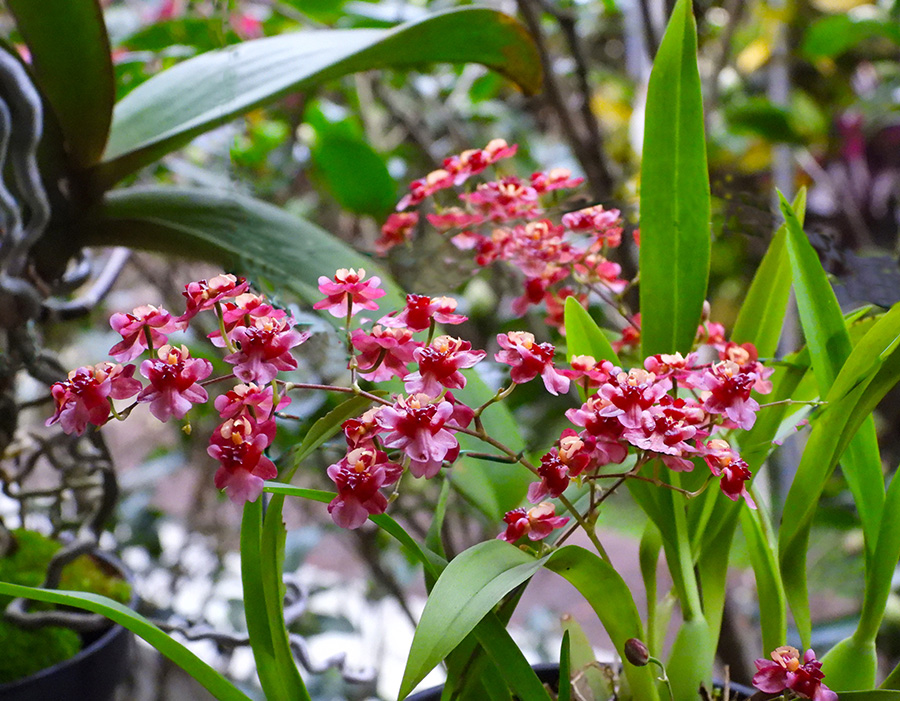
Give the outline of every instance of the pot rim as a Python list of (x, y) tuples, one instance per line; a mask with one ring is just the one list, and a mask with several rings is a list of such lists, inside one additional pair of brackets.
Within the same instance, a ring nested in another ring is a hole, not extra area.
[[(0, 684), (0, 696), (5, 693), (14, 691), (21, 687), (25, 686), (57, 672), (61, 668), (77, 665), (84, 659), (92, 655), (100, 649), (112, 643), (116, 637), (128, 630), (122, 626), (109, 620), (110, 626), (92, 641), (83, 647), (74, 656), (16, 680)], [(131, 598), (128, 604), (129, 608), (135, 609), (138, 601), (138, 597), (134, 585), (134, 577), (121, 560), (111, 553), (97, 550), (89, 554), (106, 566), (110, 567), (123, 579), (131, 585)]]

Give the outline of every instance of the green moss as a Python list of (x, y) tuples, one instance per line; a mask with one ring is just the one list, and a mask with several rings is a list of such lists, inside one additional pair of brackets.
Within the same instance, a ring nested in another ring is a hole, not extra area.
[[(66, 628), (50, 627), (32, 631), (26, 631), (0, 619), (0, 650), (5, 651), (0, 657), (0, 683), (11, 681), (28, 675), (69, 658), (78, 652), (81, 646), (80, 635)], [(55, 552), (61, 548), (60, 544), (38, 533), (21, 529), (12, 532), (18, 544), (13, 553), (0, 559), (0, 580), (29, 586), (40, 586), (44, 579), (47, 565)], [(98, 593), (123, 603), (130, 601), (130, 585), (119, 577), (112, 576), (92, 558), (86, 555), (78, 558), (64, 568), (59, 589)], [(6, 607), (11, 598), (0, 596), (0, 610)], [(50, 606), (35, 603), (34, 608)]]

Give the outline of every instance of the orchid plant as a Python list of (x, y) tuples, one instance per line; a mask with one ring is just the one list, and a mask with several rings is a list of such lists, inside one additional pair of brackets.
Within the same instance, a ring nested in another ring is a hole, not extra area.
[[(520, 277), (521, 293), (511, 304), (517, 317), (538, 306), (546, 312), (547, 339), (522, 329), (498, 333), (495, 347), (479, 349), (447, 330), (467, 320), (455, 298), (410, 294), (399, 300), (380, 279), (357, 266), (320, 276), (315, 307), (340, 326), (348, 362), (345, 384), (323, 385), (285, 379), (309, 335), (246, 280), (227, 273), (185, 286), (186, 309), (178, 316), (151, 304), (113, 315), (110, 326), (123, 337), (105, 362), (76, 369), (51, 389), (57, 410), (48, 420), (77, 435), (146, 408), (159, 421), (188, 421), (192, 406), (212, 401), (222, 421), (209, 438), (208, 454), (219, 463), (212, 482), (245, 511), (241, 529), (242, 576), (248, 628), (262, 687), (268, 699), (310, 698), (291, 654), (283, 609), (284, 499), (292, 496), (322, 502), (336, 525), (353, 530), (371, 522), (398, 540), (421, 564), (430, 595), (413, 641), (398, 697), (405, 698), (433, 667), (445, 662), (447, 698), (551, 698), (504, 626), (533, 574), (545, 567), (568, 580), (589, 601), (624, 661), (609, 698), (691, 700), (710, 692), (732, 540), (739, 525), (747, 541), (758, 589), (762, 645), (753, 682), (763, 698), (900, 699), (900, 669), (878, 683), (875, 640), (900, 552), (900, 480), (885, 484), (871, 413), (900, 376), (900, 309), (844, 316), (802, 227), (804, 195), (780, 204), (785, 223), (775, 233), (730, 334), (711, 318), (706, 298), (710, 253), (710, 206), (694, 23), (689, 0), (678, 0), (649, 84), (643, 155), (638, 275), (628, 280), (614, 257), (627, 238), (620, 212), (599, 205), (561, 213), (559, 193), (581, 183), (563, 168), (518, 178), (508, 168), (517, 148), (501, 139), (447, 159), (441, 168), (412, 183), (375, 246), (382, 255), (398, 244), (410, 245), (425, 220), (480, 267), (504, 266)], [(804, 566), (812, 520), (825, 483), (839, 461), (855, 500), (865, 536), (866, 588), (857, 629), (820, 660), (810, 648), (812, 627)], [(447, 560), (440, 536), (448, 489), (442, 490), (428, 539), (418, 543), (389, 513), (406, 480), (455, 480), (454, 466), (463, 460), (489, 475), (481, 485), (523, 484), (490, 538)], [(99, 597), (0, 584), (0, 592), (96, 610), (132, 629), (188, 670), (218, 698), (247, 698), (230, 683), (142, 617)], [(640, 559), (648, 603), (643, 615), (604, 547), (605, 504), (626, 490), (646, 516)], [(566, 428), (537, 450), (526, 449), (514, 430), (495, 421), (510, 394), (531, 381), (569, 402)], [(782, 437), (809, 422), (809, 437), (777, 529), (753, 479)], [(346, 399), (316, 422), (289, 459), (266, 455), (296, 392), (326, 392)], [(232, 372), (214, 377), (212, 365), (169, 337), (188, 328), (200, 314), (216, 320), (219, 329), (207, 336)], [(326, 469), (332, 492), (298, 488), (289, 482), (306, 457), (328, 442), (344, 445), (344, 455)], [(659, 602), (655, 563), (663, 552), (682, 617), (670, 650), (664, 644), (670, 611)], [(805, 348), (774, 359), (792, 285), (806, 341)], [(571, 698), (568, 638), (564, 638), (558, 699)], [(502, 384), (488, 391), (478, 369), (492, 361), (502, 368)], [(805, 652), (787, 645), (789, 606)], [(566, 543), (580, 528), (591, 548)], [(604, 329), (594, 320), (602, 315), (618, 323)], [(640, 313), (628, 306), (638, 296)]]

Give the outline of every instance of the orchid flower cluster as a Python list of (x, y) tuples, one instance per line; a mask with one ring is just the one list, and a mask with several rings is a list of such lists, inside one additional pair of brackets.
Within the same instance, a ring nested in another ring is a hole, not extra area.
[[(406, 470), (415, 478), (433, 478), (460, 456), (458, 433), (473, 434), (529, 468), (537, 478), (527, 495), (534, 508), (509, 511), (500, 537), (512, 543), (524, 536), (539, 541), (567, 522), (548, 499), (561, 499), (571, 481), (636, 478), (641, 467), (654, 458), (675, 471), (692, 470), (695, 459), (704, 461), (728, 498), (754, 504), (745, 486), (751, 471), (723, 435), (724, 430), (752, 428), (759, 405), (750, 392), (770, 392), (769, 370), (760, 363), (751, 344), (718, 343), (719, 362), (700, 363), (697, 353), (651, 356), (641, 368), (626, 370), (588, 356), (576, 356), (568, 367), (557, 361), (555, 347), (522, 330), (498, 335), (494, 361), (510, 367), (510, 383), (484, 405), (473, 409), (452, 395), (467, 385), (463, 372), (483, 361), (488, 353), (457, 337), (435, 334), (438, 325), (451, 326), (466, 321), (453, 298), (408, 294), (405, 308), (388, 313), (373, 324), (359, 314), (378, 310), (377, 300), (385, 294), (378, 277), (367, 278), (364, 270), (342, 269), (318, 282), (324, 298), (313, 306), (346, 321), (351, 387), (318, 387), (367, 395), (375, 406), (342, 424), (347, 453), (326, 470), (338, 493), (327, 509), (340, 527), (356, 528), (389, 505), (383, 490), (397, 484)], [(142, 402), (159, 421), (183, 420), (192, 406), (210, 400), (205, 386), (224, 378), (210, 378), (213, 364), (168, 341), (168, 334), (186, 329), (196, 314), (214, 312), (219, 325), (208, 340), (224, 352), (236, 384), (213, 400), (223, 422), (212, 434), (207, 453), (221, 463), (213, 481), (237, 504), (255, 500), (278, 469), (264, 453), (276, 436), (275, 414), (289, 404), (288, 390), (310, 386), (278, 380), (277, 373), (298, 367), (291, 351), (308, 337), (294, 329), (294, 321), (233, 275), (222, 275), (185, 286), (186, 310), (178, 318), (161, 308), (147, 305), (111, 317), (111, 326), (123, 339), (109, 350), (114, 361), (77, 369), (51, 388), (57, 409), (47, 425), (59, 422), (65, 431), (82, 434), (89, 424), (100, 427), (112, 417), (124, 418)], [(479, 416), (489, 405), (538, 377), (551, 395), (566, 394), (574, 381), (584, 387), (586, 402), (565, 412), (571, 424), (536, 467), (484, 432)], [(398, 377), (405, 392), (388, 400), (360, 389), (356, 377), (378, 383)], [(602, 473), (600, 468), (624, 462), (629, 453), (636, 454), (635, 466), (625, 473)], [(134, 360), (146, 352), (150, 356), (139, 365), (146, 385), (136, 378)], [(132, 405), (117, 411), (113, 401), (132, 399)]]
[[(515, 155), (518, 146), (496, 138), (483, 149), (472, 149), (445, 159), (443, 167), (410, 184), (410, 192), (399, 201), (396, 212), (389, 216), (375, 245), (376, 252), (383, 255), (396, 245), (410, 241), (420, 221), (419, 210), (413, 209), (432, 196), (436, 212), (426, 214), (428, 223), (443, 234), (455, 233), (450, 240), (459, 249), (473, 252), (475, 263), (482, 268), (496, 261), (506, 261), (524, 274), (523, 294), (513, 301), (513, 311), (521, 316), (533, 305), (544, 303), (548, 313), (547, 322), (563, 332), (563, 303), (567, 297), (574, 296), (586, 307), (590, 291), (607, 299), (622, 294), (631, 284), (621, 278), (622, 266), (606, 258), (611, 250), (621, 245), (624, 226), (618, 209), (606, 210), (600, 205), (565, 213), (558, 225), (547, 217), (549, 199), (555, 199), (562, 190), (578, 187), (584, 181), (563, 168), (534, 172), (527, 181), (511, 175), (479, 184), (472, 190), (460, 192), (452, 205), (442, 206), (435, 197), (440, 191), (458, 187), (500, 161)], [(489, 234), (481, 233), (479, 229), (491, 229)]]
[[(275, 412), (287, 406), (291, 399), (279, 392), (276, 373), (298, 367), (290, 351), (309, 336), (294, 329), (294, 321), (282, 310), (273, 308), (262, 296), (248, 292), (249, 283), (230, 274), (190, 283), (185, 287), (186, 311), (177, 318), (161, 307), (143, 305), (128, 313), (113, 313), (109, 324), (123, 339), (109, 350), (114, 360), (77, 368), (69, 373), (67, 380), (55, 383), (50, 390), (57, 409), (46, 425), (59, 423), (66, 433), (83, 434), (89, 424), (102, 427), (113, 416), (124, 420), (138, 404), (147, 403), (151, 414), (160, 421), (183, 420), (193, 405), (210, 400), (205, 386), (222, 378), (210, 378), (214, 368), (209, 360), (192, 357), (186, 345), (170, 345), (168, 334), (185, 330), (197, 313), (215, 311), (220, 329), (209, 335), (212, 344), (229, 352), (223, 359), (234, 367), (233, 376), (240, 382), (213, 401), (223, 421), (210, 438), (208, 453), (221, 464), (214, 477), (216, 487), (223, 490), (237, 503), (258, 499), (265, 480), (277, 477), (277, 468), (265, 454), (275, 435)], [(147, 384), (134, 377), (136, 368), (131, 362), (146, 352), (150, 356), (139, 365)], [(128, 407), (118, 411), (112, 400), (134, 399)]]

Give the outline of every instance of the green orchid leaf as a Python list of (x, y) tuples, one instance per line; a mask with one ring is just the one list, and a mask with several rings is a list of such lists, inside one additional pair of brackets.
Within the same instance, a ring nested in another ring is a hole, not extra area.
[(657, 571), (659, 556), (662, 546), (662, 537), (659, 530), (653, 523), (648, 521), (644, 529), (639, 547), (639, 563), (646, 594), (647, 604), (647, 624), (648, 638), (645, 642), (652, 655), (657, 657), (662, 643), (655, 636), (657, 616), (657, 598), (658, 594)]
[(640, 299), (643, 355), (689, 351), (694, 341), (706, 294), (710, 255), (710, 194), (705, 145), (702, 98), (698, 71), (696, 30), (690, 0), (678, 0), (653, 65), (648, 88), (641, 174), (640, 210), (641, 214), (640, 279)]
[(441, 489), (437, 504), (434, 512), (434, 516), (427, 532), (425, 542), (425, 546), (442, 557), (446, 558), (446, 554), (443, 542), (442, 535), (443, 525), (450, 493), (450, 480), (444, 479), (441, 484)]
[(569, 630), (564, 630), (560, 652), (560, 662), (559, 687), (557, 697), (557, 701), (571, 701), (571, 671), (572, 667), (570, 657), (570, 649)]
[[(449, 475), (452, 486), (494, 522), (500, 522), (506, 512), (519, 506), (525, 497), (529, 485), (534, 479), (534, 475), (521, 464), (490, 463), (490, 469), (485, 469), (486, 462), (469, 457), (463, 457), (455, 463)], [(485, 410), (481, 417), (486, 432), (492, 436), (502, 436), (504, 444), (513, 451), (521, 451), (526, 447), (518, 423), (506, 403), (498, 401)], [(453, 391), (455, 397), (470, 407), (478, 407), (492, 398), (495, 393), (476, 373), (469, 373), (465, 388)], [(471, 436), (458, 434), (457, 438), (462, 450), (500, 454), (498, 450)]]
[[(883, 618), (888, 599), (892, 589), (892, 579), (897, 563), (900, 558), (900, 479), (894, 477), (887, 491), (884, 512), (874, 556), (866, 574), (866, 587), (860, 619), (854, 638), (859, 641), (874, 643)], [(864, 688), (859, 686), (853, 687), (844, 688)]]
[(541, 84), (541, 64), (534, 44), (524, 27), (511, 17), (487, 8), (463, 8), (444, 12), (390, 29), (311, 30), (247, 41), (186, 60), (148, 80), (127, 95), (115, 106), (109, 141), (101, 164), (91, 173), (96, 191), (103, 191), (128, 174), (189, 142), (196, 136), (283, 96), (350, 73), (388, 67), (409, 67), (433, 62), (480, 63), (517, 81), (527, 93), (535, 93)]
[(164, 187), (120, 189), (108, 195), (96, 219), (88, 229), (86, 245), (123, 246), (212, 261), (252, 277), (264, 278), (277, 288), (290, 290), (310, 304), (323, 298), (317, 287), (318, 276), (331, 277), (338, 268), (365, 268), (369, 276), (379, 275), (388, 294), (380, 300), (382, 308), (401, 308), (404, 303), (404, 295), (374, 261), (358, 253), (323, 229), (267, 203), (229, 191)]
[(567, 361), (571, 363), (574, 357), (580, 355), (590, 355), (597, 361), (608, 360), (619, 366), (620, 362), (618, 357), (606, 336), (584, 307), (575, 298), (570, 296), (566, 299), (564, 308), (567, 348)]
[[(309, 701), (310, 697), (292, 655), (283, 616), (283, 595), (280, 562), (263, 563), (264, 555), (278, 557), (276, 552), (263, 552), (263, 499), (245, 503), (240, 535), (241, 567), (244, 606), (248, 633), (260, 682), (267, 699), (278, 701)], [(283, 560), (284, 534), (276, 534), (269, 537), (281, 540), (281, 559)], [(277, 540), (270, 546), (278, 548)]]
[[(300, 445), (291, 449), (289, 456), (290, 466), (283, 476), (279, 477), (279, 481), (288, 483), (304, 460), (325, 442), (338, 433), (343, 423), (347, 420), (361, 416), (372, 404), (372, 399), (362, 396), (347, 399), (315, 422), (304, 437)], [(378, 396), (385, 396), (386, 392), (379, 390), (372, 393)]]
[(142, 616), (117, 601), (97, 594), (80, 592), (34, 588), (0, 581), (0, 596), (22, 597), (27, 599), (76, 608), (100, 614), (133, 632), (182, 669), (220, 701), (251, 701), (248, 697), (217, 671), (199, 658), (194, 653)]
[(421, 619), (416, 629), (400, 688), (399, 699), (405, 698), (420, 681), (445, 657), (452, 652), (503, 597), (539, 570), (544, 562), (499, 539), (480, 543), (465, 551), (451, 561), (436, 582), (423, 611)]
[(314, 168), (312, 175), (343, 208), (356, 214), (372, 216), (379, 219), (385, 218), (393, 209), (397, 199), (397, 187), (383, 159), (368, 142), (361, 138), (345, 133), (338, 129), (317, 129), (316, 138), (311, 149), (311, 155)]
[(857, 18), (843, 13), (822, 17), (810, 25), (806, 31), (801, 51), (810, 59), (833, 58), (840, 56), (865, 41), (876, 38), (887, 39), (900, 47), (900, 28), (895, 19)]
[(798, 308), (802, 326), (811, 355), (812, 366), (817, 379), (821, 397), (826, 395), (845, 360), (851, 353), (851, 344), (841, 311), (826, 274), (795, 213), (784, 198), (780, 196), (782, 213), (787, 231), (787, 247), (792, 270)]
[(96, 0), (8, 0), (7, 5), (30, 51), (35, 80), (50, 106), (67, 145), (67, 150), (73, 165), (82, 169), (99, 161), (107, 141), (115, 98), (115, 84), (109, 43), (100, 2)]
[(764, 523), (765, 515), (762, 510), (745, 509), (740, 510), (741, 526), (747, 542), (748, 552), (754, 572), (759, 603), (760, 627), (762, 632), (763, 650), (770, 651), (782, 645), (787, 638), (786, 599), (778, 565), (777, 555), (769, 536), (771, 529)]
[[(474, 629), (474, 634), (504, 683), (519, 701), (551, 701), (551, 697), (519, 648), (495, 613), (489, 612)], [(502, 696), (509, 699), (509, 693), (496, 688), (489, 691), (496, 693), (498, 698)]]
[[(756, 272), (743, 302), (730, 339), (736, 343), (753, 342), (762, 358), (774, 357), (786, 313), (792, 283), (791, 268), (786, 246), (787, 228), (784, 223), (776, 232)], [(806, 204), (806, 191), (804, 187), (798, 193), (792, 206), (799, 221), (802, 225)]]
[[(630, 589), (613, 566), (596, 555), (578, 546), (567, 545), (555, 551), (545, 559), (545, 567), (563, 577), (578, 590), (594, 610), (607, 632), (615, 648), (620, 654), (629, 638), (645, 639), (640, 617)], [(655, 701), (659, 698), (655, 682), (655, 674), (650, 666), (638, 667), (625, 662), (624, 671), (634, 698), (644, 701)]]
[(712, 683), (711, 675), (715, 652), (715, 647), (708, 623), (703, 618), (684, 622), (679, 629), (666, 666), (675, 699), (688, 699), (695, 695), (702, 682), (709, 689)]
[[(787, 246), (791, 264), (799, 313), (820, 394), (833, 403), (837, 400), (829, 391), (852, 352), (851, 340), (835, 296), (817, 256), (790, 205), (780, 195), (781, 207), (787, 228)], [(868, 563), (874, 551), (884, 500), (883, 474), (873, 419), (869, 416), (854, 432), (841, 461), (862, 522)], [(793, 507), (786, 513), (812, 515), (833, 463), (807, 463), (807, 470), (816, 474), (804, 474), (802, 480), (799, 471), (788, 495), (786, 509)], [(808, 643), (808, 612), (797, 613), (796, 607), (807, 608), (807, 593), (799, 590), (800, 578), (792, 578), (786, 589), (802, 638)], [(860, 372), (856, 362), (848, 370), (855, 382)], [(799, 519), (799, 529), (809, 529), (812, 521)], [(839, 388), (842, 393), (850, 384), (845, 378)], [(782, 570), (786, 568), (782, 549)], [(820, 488), (810, 490), (810, 485), (816, 485)], [(802, 577), (805, 588), (805, 572)]]
[[(432, 552), (423, 550), (415, 540), (392, 518), (386, 514), (379, 514), (368, 518), (380, 528), (393, 537), (416, 559), (423, 565), (427, 574), (436, 580), (447, 563), (444, 559)], [(291, 496), (321, 503), (330, 503), (337, 495), (333, 492), (303, 488), (276, 482), (265, 482), (263, 491), (270, 494)]]

